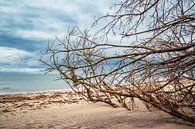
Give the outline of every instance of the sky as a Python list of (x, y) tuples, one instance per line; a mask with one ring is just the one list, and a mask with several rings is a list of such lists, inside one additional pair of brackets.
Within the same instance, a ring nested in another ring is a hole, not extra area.
[(62, 37), (63, 35), (69, 27), (77, 26), (81, 27), (88, 26), (92, 25), (94, 18), (97, 18), (106, 14), (109, 8), (114, 2), (113, 0), (0, 0), (0, 73), (9, 72), (19, 72), (36, 73), (45, 68), (38, 60), (40, 57), (40, 53), (47, 45), (49, 41), (53, 41), (55, 38), (55, 36)]

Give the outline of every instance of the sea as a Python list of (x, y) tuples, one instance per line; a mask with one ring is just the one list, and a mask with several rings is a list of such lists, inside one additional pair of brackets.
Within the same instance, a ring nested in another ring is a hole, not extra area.
[(63, 80), (59, 80), (59, 76), (55, 74), (5, 74), (1, 75), (0, 73), (0, 94), (12, 94), (25, 93), (34, 92), (53, 91), (64, 91), (70, 89), (67, 83)]

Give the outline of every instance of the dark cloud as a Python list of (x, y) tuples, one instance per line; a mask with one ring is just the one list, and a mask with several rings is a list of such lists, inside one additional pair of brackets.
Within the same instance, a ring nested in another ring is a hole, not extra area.
[(19, 49), (21, 49), (29, 51), (34, 51), (41, 50), (44, 44), (46, 44), (46, 41), (38, 41), (31, 39), (27, 39), (17, 36), (13, 35), (12, 33), (6, 32), (0, 32), (0, 46), (11, 47)]

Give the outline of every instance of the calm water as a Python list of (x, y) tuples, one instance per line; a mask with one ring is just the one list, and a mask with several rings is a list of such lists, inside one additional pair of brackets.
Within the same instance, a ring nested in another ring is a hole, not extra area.
[(58, 75), (32, 75), (28, 74), (24, 75), (19, 75), (15, 74), (17, 75), (0, 75), (0, 94), (11, 94), (15, 93), (30, 92), (48, 91), (51, 90), (62, 90), (69, 89), (68, 85), (62, 80), (56, 80), (57, 76)]

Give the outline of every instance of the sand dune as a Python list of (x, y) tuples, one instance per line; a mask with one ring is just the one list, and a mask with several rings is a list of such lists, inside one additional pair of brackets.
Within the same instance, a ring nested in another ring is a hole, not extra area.
[(56, 92), (47, 92), (43, 93), (33, 93), (14, 95), (4, 95), (0, 96), (0, 128), (3, 129), (17, 128), (21, 129), (42, 128), (51, 129), (49, 128), (64, 129), (194, 129), (195, 125), (173, 117), (163, 112), (159, 111), (150, 112), (146, 110), (142, 103), (138, 102), (137, 106), (139, 107), (132, 111), (129, 111), (123, 108), (113, 108), (103, 103), (90, 103), (86, 102), (80, 97), (75, 95), (70, 92), (66, 93)]

